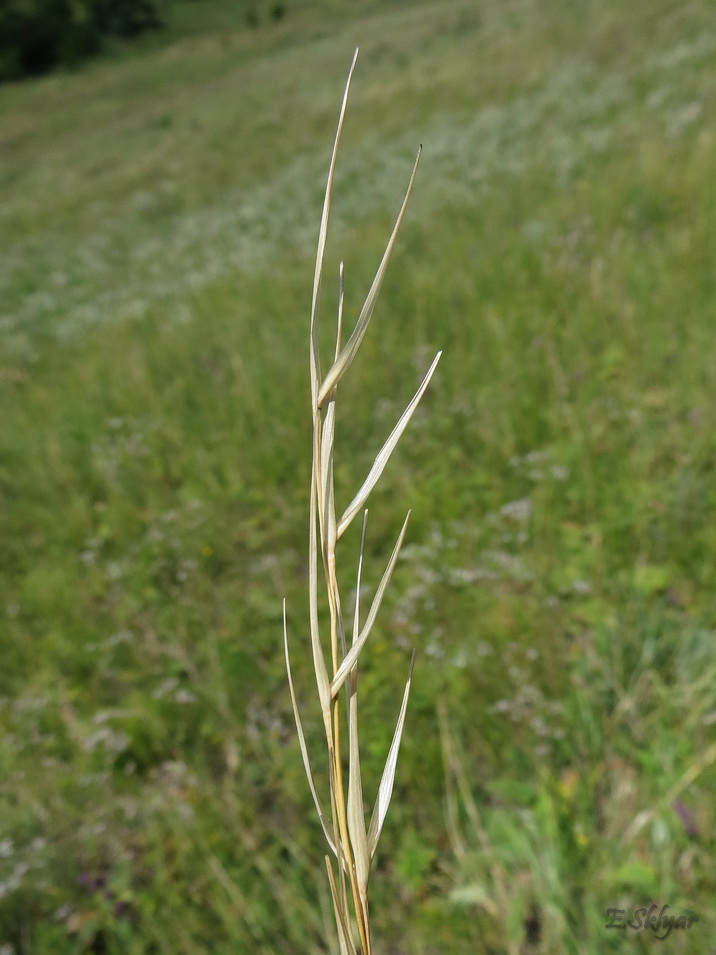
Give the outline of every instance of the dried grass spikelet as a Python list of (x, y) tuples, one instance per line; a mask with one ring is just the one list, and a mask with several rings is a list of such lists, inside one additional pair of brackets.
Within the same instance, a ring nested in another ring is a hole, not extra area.
[[(359, 490), (338, 519), (335, 511), (333, 471), (336, 389), (356, 355), (371, 318), (413, 186), (420, 155), (419, 149), (404, 199), (382, 259), (353, 330), (344, 346), (341, 341), (343, 313), (343, 265), (340, 269), (336, 344), (333, 361), (325, 377), (321, 374), (318, 344), (318, 313), (325, 247), (337, 152), (346, 109), (349, 88), (357, 56), (356, 49), (346, 85), (330, 163), (319, 234), (313, 287), (310, 329), (310, 373), (313, 426), (313, 449), (310, 499), (309, 576), (310, 635), (313, 663), (328, 751), (330, 805), (327, 812), (319, 796), (312, 771), (291, 673), (284, 600), (284, 646), (289, 687), (303, 761), (311, 793), (329, 847), (337, 862), (337, 876), (329, 854), (325, 857), (341, 955), (369, 955), (372, 951), (368, 903), (368, 885), (370, 870), (391, 798), (411, 682), (415, 652), (412, 657), (393, 739), (388, 753), (370, 823), (366, 828), (359, 749), (357, 679), (359, 658), (373, 627), (385, 592), (394, 569), (407, 528), (408, 513), (365, 619), (361, 622), (360, 592), (367, 517), (365, 509), (357, 571), (356, 601), (348, 647), (335, 561), (337, 542), (363, 507), (431, 380), (441, 354), (437, 354), (418, 389), (383, 446)], [(319, 552), (328, 601), (330, 621), (330, 668), (326, 662), (318, 614)], [(348, 720), (348, 783), (346, 791), (341, 763), (341, 699), (345, 704)], [(356, 946), (352, 922), (354, 917), (360, 948)]]

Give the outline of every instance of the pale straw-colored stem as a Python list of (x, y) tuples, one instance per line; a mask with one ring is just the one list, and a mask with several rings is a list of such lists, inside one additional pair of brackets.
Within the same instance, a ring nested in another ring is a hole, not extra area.
[[(328, 758), (330, 817), (324, 811), (311, 766), (292, 680), (284, 606), (284, 643), (291, 698), (303, 760), (313, 799), (330, 849), (337, 860), (338, 879), (328, 856), (326, 862), (341, 955), (372, 955), (372, 946), (368, 907), (368, 878), (391, 797), (411, 682), (414, 657), (411, 661), (396, 728), (379, 786), (370, 826), (366, 827), (358, 736), (358, 661), (367, 644), (398, 557), (407, 526), (407, 517), (362, 625), (360, 619), (360, 591), (366, 532), (365, 516), (360, 547), (351, 646), (347, 646), (336, 560), (336, 544), (372, 492), (432, 377), (440, 357), (438, 353), (416, 393), (383, 446), (362, 485), (337, 521), (334, 488), (334, 445), (338, 385), (350, 367), (367, 330), (406, 209), (420, 157), (419, 150), (404, 199), (372, 285), (347, 343), (342, 345), (344, 290), (343, 263), (340, 267), (337, 333), (332, 363), (324, 379), (321, 374), (318, 328), (321, 282), (337, 153), (356, 56), (354, 56), (345, 90), (331, 158), (318, 240), (310, 318), (310, 372), (313, 428), (312, 447), (313, 452), (309, 516), (309, 607), (311, 652), (326, 741)], [(320, 588), (325, 586), (328, 608), (328, 665), (319, 611)], [(347, 797), (342, 759), (341, 723), (348, 716), (348, 764)], [(352, 931), (353, 918), (357, 927), (359, 949)], [(324, 580), (319, 587), (319, 552)]]

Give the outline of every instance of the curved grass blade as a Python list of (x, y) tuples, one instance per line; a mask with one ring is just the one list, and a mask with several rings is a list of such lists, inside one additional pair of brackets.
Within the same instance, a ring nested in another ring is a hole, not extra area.
[(393, 572), (407, 528), (410, 515), (410, 510), (407, 515), (385, 571), (378, 587), (369, 611), (368, 616), (359, 637), (345, 656), (330, 685), (330, 690), (332, 698), (336, 696), (352, 668), (356, 663), (359, 655), (369, 635), (375, 621), (384, 594)]
[(417, 407), (430, 381), (442, 354), (438, 352), (415, 395), (403, 413), (375, 460), (363, 484), (343, 514), (337, 526), (337, 538), (340, 538), (364, 504), (373, 488), (376, 484), (389, 460), (391, 455)]
[(285, 657), (290, 693), (299, 742), (305, 770), (315, 807), (318, 815), (327, 841), (332, 851), (337, 855), (336, 842), (332, 834), (333, 824), (324, 811), (314, 781), (308, 752), (293, 683), (288, 646), (286, 615), (286, 602), (284, 598), (283, 605), (283, 620)]
[(418, 151), (404, 199), (382, 259), (357, 321), (356, 325), (346, 345), (329, 371), (318, 392), (317, 401), (318, 407), (322, 406), (326, 399), (343, 376), (355, 357), (364, 336), (373, 313), (391, 254), (407, 208), (422, 150), (422, 145)]

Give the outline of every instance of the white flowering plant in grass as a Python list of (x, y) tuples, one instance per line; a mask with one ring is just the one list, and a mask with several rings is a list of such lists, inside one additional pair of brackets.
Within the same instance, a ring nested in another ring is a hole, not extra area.
[[(343, 303), (343, 264), (340, 268), (336, 342), (333, 360), (326, 374), (322, 374), (318, 343), (318, 318), (323, 264), (336, 159), (357, 50), (346, 83), (330, 164), (319, 233), (310, 318), (310, 373), (313, 431), (309, 548), (309, 603), (311, 651), (327, 746), (329, 777), (329, 805), (325, 807), (318, 793), (304, 735), (291, 672), (284, 600), (284, 645), (289, 687), (302, 757), (312, 796), (334, 863), (327, 853), (326, 866), (342, 955), (370, 955), (372, 949), (368, 900), (369, 874), (391, 798), (411, 682), (414, 659), (413, 653), (393, 739), (389, 750), (370, 821), (366, 827), (359, 749), (358, 710), (358, 661), (371, 632), (396, 563), (407, 528), (409, 511), (365, 618), (361, 617), (361, 578), (366, 535), (367, 511), (363, 508), (429, 384), (442, 353), (437, 354), (418, 389), (380, 451), (361, 486), (340, 517), (335, 509), (333, 463), (337, 388), (356, 355), (371, 319), (413, 186), (420, 156), (418, 152), (404, 199), (374, 279), (349, 339), (342, 345)], [(362, 509), (363, 523), (355, 586), (355, 607), (349, 624), (344, 615), (336, 569), (336, 544)], [(319, 586), (325, 586), (328, 600), (330, 660), (327, 664), (319, 607)], [(347, 787), (342, 764), (342, 721), (347, 715)], [(319, 584), (319, 553), (323, 584)]]

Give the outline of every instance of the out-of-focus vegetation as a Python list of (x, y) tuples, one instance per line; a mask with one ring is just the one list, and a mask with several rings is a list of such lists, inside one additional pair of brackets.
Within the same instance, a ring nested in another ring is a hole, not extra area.
[(71, 65), (88, 55), (98, 51), (105, 37), (133, 37), (148, 29), (160, 27), (162, 21), (155, 0), (4, 0), (0, 10), (0, 81), (17, 79), (23, 76), (42, 74), (58, 64)]
[(117, 45), (149, 32), (163, 34), (163, 43), (170, 43), (186, 30), (193, 33), (197, 25), (210, 29), (215, 26), (216, 15), (233, 28), (258, 28), (262, 23), (279, 22), (287, 15), (286, 0), (237, 0), (221, 4), (204, 0), (4, 0), (0, 6), (0, 83), (44, 74), (57, 67), (76, 68), (87, 58), (100, 52), (116, 52)]
[[(326, 276), (346, 262), (346, 323), (365, 294), (420, 141), (425, 149), (413, 200), (363, 355), (343, 384), (337, 478), (338, 508), (347, 503), (435, 350), (444, 348), (440, 369), (374, 499), (364, 583), (375, 588), (403, 506), (414, 509), (407, 547), (363, 663), (364, 775), (378, 783), (411, 646), (419, 653), (393, 802), (378, 856), (372, 912), (378, 952), (386, 953), (602, 953), (653, 949), (653, 931), (607, 930), (606, 908), (667, 904), (700, 920), (668, 937), (670, 952), (709, 952), (715, 936), (716, 632), (716, 362), (716, 10), (711, 2), (503, 0), (298, 5), (278, 20), (261, 8), (256, 29), (247, 30), (246, 10), (223, 0), (176, 6), (168, 29), (66, 72), (0, 89), (0, 955), (321, 953), (336, 945), (323, 880), (322, 844), (295, 739), (281, 649), (281, 597), (288, 597), (292, 648), (305, 639), (310, 422), (306, 338), (314, 246), (336, 110), (353, 47), (362, 47), (338, 170)], [(322, 752), (310, 667), (297, 656), (295, 677), (312, 754)], [(360, 542), (346, 534), (348, 573)]]

